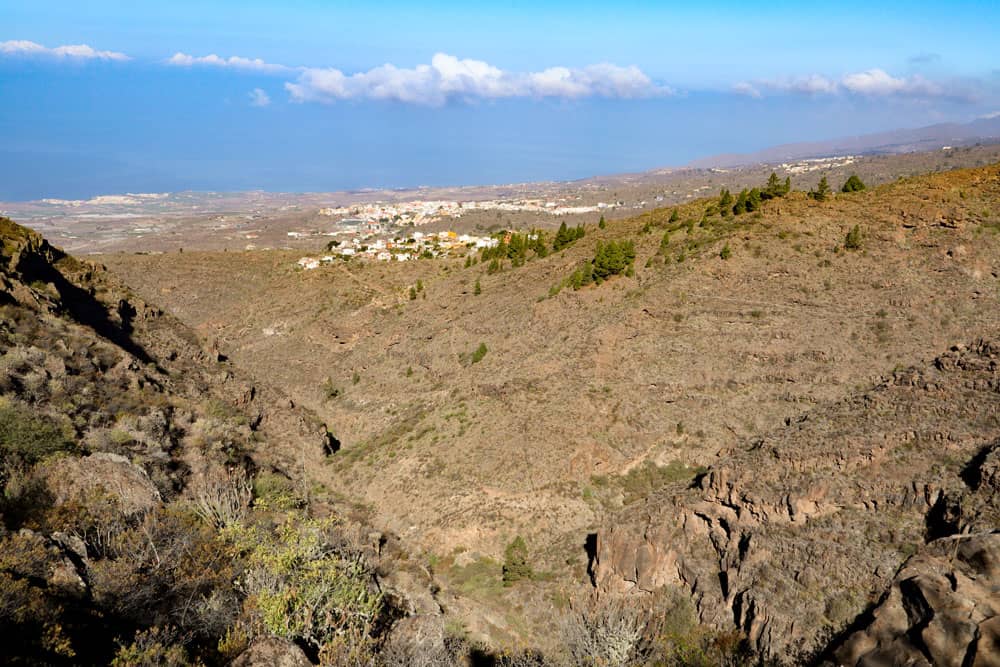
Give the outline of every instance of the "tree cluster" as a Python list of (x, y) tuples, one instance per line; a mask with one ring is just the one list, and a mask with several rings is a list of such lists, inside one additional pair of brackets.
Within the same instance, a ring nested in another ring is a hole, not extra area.
[(605, 244), (598, 243), (593, 259), (584, 263), (574, 271), (568, 280), (568, 285), (577, 290), (592, 283), (600, 283), (615, 275), (631, 275), (636, 255), (634, 243), (630, 240), (624, 240), (619, 242), (612, 241)]
[[(779, 181), (776, 173), (772, 172), (764, 188), (758, 188), (744, 189), (734, 198), (731, 192), (725, 188), (721, 190), (718, 202), (711, 205), (705, 215), (711, 215), (717, 213), (725, 217), (732, 215), (738, 216), (760, 210), (763, 201), (786, 196), (791, 190), (790, 178), (786, 177), (784, 182)], [(676, 208), (671, 216), (671, 222), (676, 219)]]
[(568, 228), (564, 221), (560, 227), (553, 242), (553, 251), (557, 252), (585, 236), (585, 231), (582, 224), (574, 228)]
[(535, 257), (543, 258), (547, 256), (549, 252), (545, 242), (544, 234), (540, 231), (532, 230), (526, 233), (505, 232), (495, 237), (500, 239), (499, 245), (489, 248), (484, 248), (481, 252), (480, 260), (484, 262), (489, 261), (488, 272), (495, 273), (501, 269), (505, 260), (510, 260), (513, 267), (521, 266), (527, 261), (529, 252), (533, 253)]

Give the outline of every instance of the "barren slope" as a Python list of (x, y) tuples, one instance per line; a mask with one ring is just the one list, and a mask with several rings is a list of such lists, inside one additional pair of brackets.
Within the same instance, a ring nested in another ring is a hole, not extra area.
[[(455, 263), (353, 266), (298, 272), (290, 254), (235, 253), (105, 256), (104, 261), (134, 285), (219, 342), (225, 353), (281, 384), (291, 395), (322, 413), (344, 445), (330, 475), (344, 492), (372, 503), (384, 521), (403, 533), (415, 525), (427, 546), (465, 546), (493, 550), (513, 532), (581, 534), (600, 513), (581, 494), (591, 475), (621, 472), (645, 460), (703, 465), (744, 437), (769, 429), (815, 404), (871, 382), (880, 370), (915, 362), (997, 324), (997, 170), (996, 166), (912, 180), (819, 204), (798, 195), (771, 203), (760, 220), (674, 233), (665, 265), (655, 256), (662, 232), (640, 233), (647, 219), (665, 219), (666, 212), (596, 230), (562, 253), (493, 275)], [(628, 236), (638, 240), (637, 276), (548, 298), (549, 288), (570, 273), (599, 240)], [(867, 233), (863, 251), (834, 251), (854, 223)], [(458, 358), (484, 342), (490, 350), (482, 362), (465, 367)], [(405, 290), (420, 278), (427, 297), (408, 301)], [(727, 237), (734, 256), (723, 262), (715, 236)], [(342, 395), (327, 401), (322, 386), (328, 376)], [(475, 278), (481, 277), (482, 295), (471, 294)]]

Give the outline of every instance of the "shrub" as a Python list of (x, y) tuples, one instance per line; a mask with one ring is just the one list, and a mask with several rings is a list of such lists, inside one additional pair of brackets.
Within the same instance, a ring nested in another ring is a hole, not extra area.
[(248, 511), (252, 495), (252, 488), (245, 472), (241, 467), (225, 471), (219, 469), (207, 471), (193, 482), (193, 509), (198, 516), (211, 525), (221, 528), (244, 519)]
[(10, 473), (17, 469), (32, 465), (48, 456), (71, 449), (72, 443), (61, 428), (53, 421), (20, 404), (0, 399), (0, 490), (4, 486)]
[(127, 645), (121, 645), (111, 663), (111, 667), (143, 667), (149, 665), (156, 665), (162, 667), (186, 667), (192, 664), (188, 657), (183, 645), (177, 642), (177, 638), (173, 632), (154, 626), (148, 630), (136, 632), (134, 641)]
[(258, 631), (309, 645), (321, 652), (341, 651), (345, 637), (363, 644), (366, 637), (373, 632), (385, 611), (386, 602), (373, 584), (373, 576), (358, 554), (337, 547), (332, 537), (333, 522), (329, 520), (297, 520), (290, 518), (273, 530), (253, 526), (231, 525), (223, 533), (233, 555), (245, 561), (245, 570), (235, 584), (247, 597), (244, 608), (249, 610), (252, 626)]
[(333, 400), (341, 395), (341, 391), (333, 382), (332, 378), (328, 377), (323, 386), (323, 392), (326, 400)]
[(846, 193), (855, 192), (865, 190), (866, 186), (856, 174), (852, 174), (846, 181), (842, 187), (841, 192)]
[(480, 283), (480, 279), (477, 278), (474, 285), (473, 292), (474, 295), (481, 295), (482, 291), (481, 285)]
[(518, 581), (524, 579), (529, 579), (534, 575), (529, 562), (529, 557), (527, 545), (521, 536), (517, 536), (505, 549), (505, 559), (502, 568), (502, 578), (504, 586), (511, 586)]
[(648, 614), (629, 605), (619, 599), (599, 600), (593, 599), (563, 616), (560, 626), (561, 642), (568, 652), (571, 664), (578, 665), (609, 667), (626, 667), (648, 664), (653, 657), (652, 646), (649, 640), (649, 625)]
[(479, 347), (473, 352), (470, 359), (471, 363), (477, 363), (483, 359), (487, 353), (488, 349), (485, 343), (480, 343)]
[(724, 260), (728, 260), (732, 254), (730, 247), (727, 242), (720, 252), (720, 258)]
[(845, 249), (852, 250), (860, 249), (862, 244), (862, 233), (859, 225), (856, 225), (847, 233), (844, 244)]

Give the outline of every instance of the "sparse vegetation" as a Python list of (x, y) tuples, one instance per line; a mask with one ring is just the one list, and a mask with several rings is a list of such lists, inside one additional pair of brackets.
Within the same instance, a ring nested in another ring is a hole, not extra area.
[(485, 357), (488, 352), (488, 349), (485, 343), (480, 343), (478, 347), (472, 352), (464, 352), (459, 354), (459, 360), (462, 365), (466, 366), (478, 363)]

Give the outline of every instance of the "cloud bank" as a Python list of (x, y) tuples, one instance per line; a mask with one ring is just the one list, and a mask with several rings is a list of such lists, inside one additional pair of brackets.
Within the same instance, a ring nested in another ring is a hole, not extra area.
[(336, 68), (303, 68), (296, 81), (284, 84), (293, 101), (330, 103), (343, 100), (387, 100), (438, 107), (452, 100), (472, 101), (521, 97), (575, 99), (589, 97), (633, 99), (667, 95), (673, 93), (669, 88), (656, 84), (636, 66), (623, 67), (610, 64), (598, 64), (580, 68), (554, 67), (536, 72), (521, 73), (507, 72), (485, 62), (437, 53), (429, 63), (402, 69), (388, 63), (364, 72), (348, 75)]
[(940, 84), (929, 80), (920, 75), (905, 77), (894, 77), (882, 69), (874, 68), (865, 71), (847, 74), (836, 80), (816, 74), (800, 77), (786, 78), (737, 83), (733, 88), (733, 92), (759, 98), (766, 92), (811, 95), (851, 94), (872, 97), (901, 97), (922, 98), (967, 97), (966, 91)]
[(37, 43), (26, 40), (12, 40), (0, 42), (0, 54), (19, 56), (43, 56), (82, 60), (100, 60), (123, 61), (131, 60), (128, 56), (120, 52), (96, 50), (88, 45), (84, 44), (74, 45), (65, 45), (49, 48)]
[(180, 52), (178, 52), (165, 61), (168, 65), (184, 67), (205, 66), (271, 73), (289, 72), (292, 68), (283, 65), (268, 63), (258, 58), (253, 59), (239, 56), (232, 56), (226, 59), (215, 54), (203, 56), (194, 56)]

